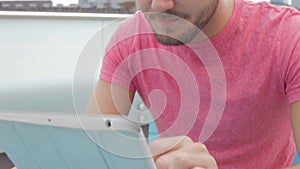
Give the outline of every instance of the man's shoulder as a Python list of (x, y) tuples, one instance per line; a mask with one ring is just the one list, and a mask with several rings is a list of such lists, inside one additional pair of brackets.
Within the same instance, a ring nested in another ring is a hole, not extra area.
[(292, 7), (286, 6), (280, 6), (272, 4), (268, 2), (261, 2), (257, 3), (249, 1), (247, 1), (241, 0), (244, 2), (243, 5), (243, 11), (241, 15), (242, 19), (246, 20), (245, 24), (250, 26), (253, 27), (255, 26), (260, 28), (261, 29), (265, 29), (261, 31), (263, 32), (268, 31), (268, 32), (287, 33), (289, 34), (292, 33), (300, 32), (300, 11)]
[[(117, 31), (121, 31), (125, 30), (127, 33), (131, 34), (136, 34), (137, 32), (139, 33), (143, 31), (148, 31), (153, 30), (148, 28), (151, 28), (149, 23), (148, 21), (142, 12), (138, 11), (136, 13), (128, 17), (121, 22)], [(122, 33), (125, 34), (127, 34), (126, 33)]]
[(293, 15), (300, 15), (300, 11), (296, 9), (293, 7), (281, 5), (272, 4), (269, 2), (261, 1), (263, 2), (256, 2), (244, 0), (240, 0), (243, 2), (243, 9), (244, 13), (250, 13), (259, 15), (263, 17), (269, 17), (270, 19), (274, 19), (278, 17), (281, 17)]
[(138, 11), (135, 14), (128, 17), (121, 22), (120, 23), (118, 27), (114, 33), (107, 47), (111, 48), (115, 46), (122, 46), (127, 48), (134, 45), (133, 43), (137, 43), (137, 40), (139, 43), (142, 36), (143, 38), (143, 35), (147, 35), (152, 33), (153, 32), (151, 27), (148, 21), (142, 12)]
[(249, 2), (250, 1), (246, 2), (247, 5), (250, 10), (256, 9), (257, 10), (253, 10), (265, 15), (265, 17), (269, 17), (271, 19), (282, 18), (292, 16), (300, 16), (300, 11), (296, 9), (293, 7), (289, 6), (272, 4), (268, 2), (261, 2), (257, 3)]

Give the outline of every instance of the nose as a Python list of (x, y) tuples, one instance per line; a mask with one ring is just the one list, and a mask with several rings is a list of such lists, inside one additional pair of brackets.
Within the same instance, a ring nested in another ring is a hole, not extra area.
[(153, 11), (154, 9), (154, 12), (160, 12), (165, 11), (171, 9), (175, 7), (175, 0), (152, 0), (151, 7)]

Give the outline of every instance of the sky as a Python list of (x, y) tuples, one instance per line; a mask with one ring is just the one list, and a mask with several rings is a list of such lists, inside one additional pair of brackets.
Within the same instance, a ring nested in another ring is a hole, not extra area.
[[(54, 5), (59, 4), (70, 5), (68, 4), (74, 3), (78, 3), (78, 0), (52, 0), (52, 1)], [(251, 0), (254, 1), (258, 2), (261, 1), (271, 1), (269, 0)]]

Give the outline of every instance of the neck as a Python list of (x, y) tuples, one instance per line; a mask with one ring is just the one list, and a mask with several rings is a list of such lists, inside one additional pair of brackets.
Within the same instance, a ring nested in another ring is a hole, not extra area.
[(218, 6), (214, 15), (204, 28), (202, 30), (204, 34), (208, 37), (211, 37), (215, 35), (222, 30), (229, 21), (233, 12), (234, 6), (234, 0), (219, 0), (219, 2)]

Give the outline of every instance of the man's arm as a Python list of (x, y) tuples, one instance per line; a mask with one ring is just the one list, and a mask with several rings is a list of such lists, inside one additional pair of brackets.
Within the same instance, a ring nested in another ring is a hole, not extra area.
[(93, 94), (91, 97), (86, 110), (85, 113), (94, 114), (117, 114), (128, 115), (132, 101), (133, 101), (134, 93), (128, 90), (129, 89), (122, 88), (107, 82), (100, 80), (97, 85)]
[[(294, 135), (295, 140), (298, 152), (300, 152), (300, 101), (299, 101), (297, 102), (296, 102), (292, 104), (291, 105), (291, 114), (292, 124)], [(298, 165), (295, 165), (291, 167), (287, 168), (288, 169), (300, 169), (300, 164), (296, 164)]]

